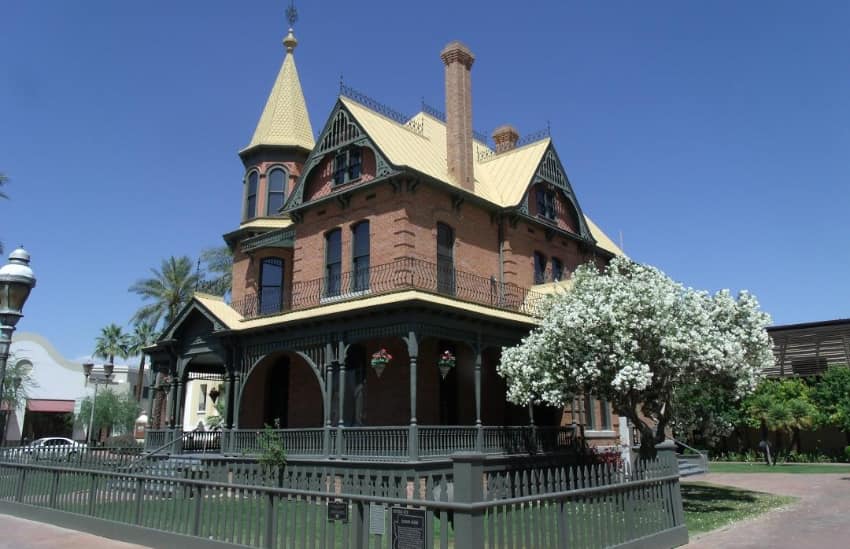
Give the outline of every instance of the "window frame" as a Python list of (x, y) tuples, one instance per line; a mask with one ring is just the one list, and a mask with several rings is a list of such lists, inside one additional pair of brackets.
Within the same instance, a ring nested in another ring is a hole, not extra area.
[[(285, 293), (285, 262), (282, 258), (272, 256), (262, 258), (260, 262), (258, 282), (258, 313), (262, 315), (278, 313), (284, 311)], [(278, 284), (267, 284), (265, 266), (274, 262), (279, 263), (280, 275), (280, 279)], [(279, 298), (274, 302), (273, 307), (269, 307), (269, 303), (265, 297), (265, 288), (279, 288)]]
[(334, 154), (332, 182), (334, 186), (338, 186), (343, 185), (357, 181), (362, 177), (362, 170), (363, 156), (362, 147), (356, 146), (348, 146), (338, 149)]
[[(245, 193), (243, 217), (246, 221), (257, 217), (257, 208), (258, 204), (257, 197), (259, 193), (259, 171), (255, 169), (251, 169), (245, 176)], [(252, 176), (255, 179), (252, 183)], [(249, 211), (253, 208), (253, 212)], [(253, 193), (252, 190), (252, 185), (253, 183)]]
[[(455, 256), (454, 252), (456, 245), (456, 230), (450, 225), (443, 222), (437, 222), (436, 231), (436, 250), (437, 292), (449, 295), (456, 295), (456, 277)], [(448, 234), (450, 243), (447, 247), (441, 243), (441, 234)], [(449, 254), (441, 253), (441, 250), (448, 250)], [(441, 227), (444, 231), (441, 233)]]
[(534, 251), (532, 259), (533, 261), (533, 280), (534, 284), (542, 284), (546, 282), (546, 274), (547, 256), (539, 251)]
[(538, 216), (550, 221), (556, 221), (557, 216), (556, 207), (556, 192), (541, 185), (536, 190), (537, 217)]
[(199, 391), (200, 395), (198, 400), (197, 413), (206, 413), (207, 391), (207, 383), (203, 383), (199, 385)]
[(558, 282), (564, 280), (563, 274), (564, 270), (563, 267), (563, 263), (561, 259), (555, 256), (550, 257), (551, 272), (551, 276), (552, 282)]
[[(351, 283), (351, 291), (356, 292), (368, 291), (370, 287), (371, 247), (371, 226), (369, 218), (354, 223), (351, 227), (352, 238), (351, 259), (351, 270), (352, 274)], [(362, 233), (357, 232), (365, 227), (365, 253), (358, 254), (358, 244), (363, 244), (359, 239), (364, 237)], [(365, 262), (365, 268), (360, 264)]]
[[(342, 229), (338, 227), (330, 230), (325, 233), (325, 263), (323, 281), (324, 279), (323, 297), (334, 297), (341, 294), (342, 264)], [(338, 239), (338, 251), (336, 261), (331, 262), (331, 238), (336, 235)], [(336, 266), (336, 273), (331, 272), (331, 266)]]
[[(284, 166), (276, 165), (266, 171), (266, 202), (265, 206), (266, 212), (266, 216), (272, 216), (277, 215), (279, 210), (286, 203), (289, 174), (288, 170)], [(278, 171), (282, 173), (282, 190), (272, 190), (272, 175)], [(272, 195), (281, 195), (280, 208), (275, 211), (271, 211)]]

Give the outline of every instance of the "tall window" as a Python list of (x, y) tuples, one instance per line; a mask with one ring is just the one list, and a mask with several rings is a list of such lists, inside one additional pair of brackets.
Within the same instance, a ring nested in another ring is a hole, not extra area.
[(369, 286), (370, 246), (370, 226), (369, 221), (363, 221), (356, 224), (352, 229), (353, 235), (353, 272), (352, 291), (358, 291), (368, 290)]
[(252, 171), (248, 176), (247, 183), (245, 209), (245, 219), (250, 219), (256, 217), (257, 213), (257, 199), (258, 175), (258, 171)]
[(341, 274), (341, 229), (334, 229), (326, 234), (326, 253), (325, 284), (325, 296), (336, 296), (340, 294)]
[(287, 180), (286, 171), (281, 168), (274, 168), (269, 173), (267, 177), (268, 190), (267, 188), (266, 215), (271, 216), (276, 215), (282, 207), (284, 203), (286, 194), (286, 182)]
[(596, 426), (595, 401), (590, 395), (584, 395), (585, 419), (585, 428), (589, 430), (596, 430)]
[(554, 257), (551, 259), (552, 281), (556, 282), (563, 279), (563, 265), (560, 259)]
[(260, 278), (260, 293), (259, 314), (271, 314), (279, 312), (283, 310), (283, 305), (284, 289), (283, 284), (284, 280), (284, 267), (283, 260), (278, 258), (266, 258), (261, 261)]
[(453, 229), (449, 226), (442, 223), (437, 223), (437, 288), (438, 292), (455, 295), (455, 278), (454, 257), (453, 253), (455, 236)]
[(609, 404), (607, 400), (600, 399), (601, 417), (601, 430), (612, 430), (612, 424), (611, 409)]
[(545, 282), (546, 258), (542, 253), (538, 252), (534, 252), (534, 284), (541, 284)]
[(547, 219), (554, 220), (556, 216), (555, 211), (555, 194), (553, 191), (542, 188), (538, 188), (536, 192), (537, 208), (537, 214)]
[(352, 181), (360, 177), (361, 173), (362, 159), (360, 147), (353, 147), (338, 151), (334, 159), (334, 183), (338, 185)]

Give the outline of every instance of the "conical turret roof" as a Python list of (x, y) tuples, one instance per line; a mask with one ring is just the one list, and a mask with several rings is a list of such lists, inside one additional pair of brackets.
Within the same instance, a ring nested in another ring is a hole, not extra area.
[(294, 58), (294, 50), (297, 43), (290, 28), (288, 36), (283, 40), (287, 50), (285, 58), (249, 145), (243, 151), (259, 146), (289, 146), (312, 150), (315, 144), (314, 137)]

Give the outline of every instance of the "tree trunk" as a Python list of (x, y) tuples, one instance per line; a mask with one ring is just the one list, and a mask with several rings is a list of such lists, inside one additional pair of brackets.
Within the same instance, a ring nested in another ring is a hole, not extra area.
[(641, 423), (638, 427), (641, 434), (641, 442), (639, 450), (639, 456), (641, 461), (653, 460), (657, 457), (656, 440), (656, 433), (652, 428)]

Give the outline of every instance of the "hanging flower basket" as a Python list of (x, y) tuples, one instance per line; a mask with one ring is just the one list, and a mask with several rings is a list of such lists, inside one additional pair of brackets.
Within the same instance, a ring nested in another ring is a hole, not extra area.
[(371, 361), (371, 365), (375, 371), (376, 375), (380, 378), (383, 371), (393, 357), (386, 349), (382, 348), (372, 355)]
[(449, 350), (445, 350), (440, 356), (438, 360), (438, 365), (442, 378), (445, 379), (451, 369), (455, 367), (456, 363), (456, 357)]
[(213, 387), (209, 392), (209, 396), (213, 403), (214, 405), (217, 401), (217, 400), (221, 393), (219, 389), (217, 387)]

